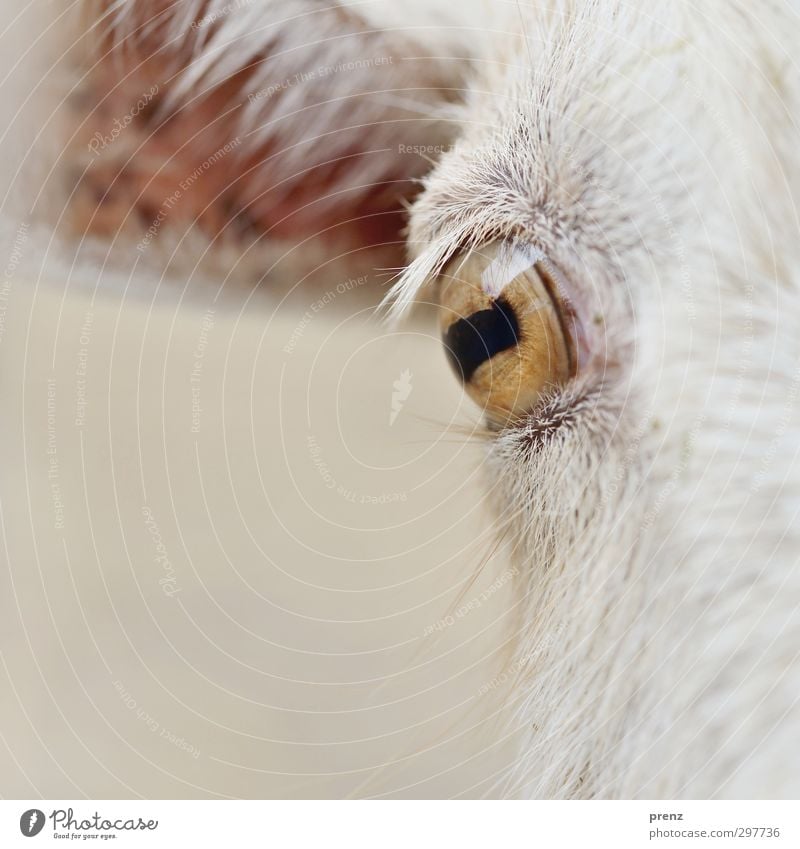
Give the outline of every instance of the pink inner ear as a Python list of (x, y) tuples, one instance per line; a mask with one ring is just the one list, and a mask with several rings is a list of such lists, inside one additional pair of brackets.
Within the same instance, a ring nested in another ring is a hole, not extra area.
[[(157, 219), (181, 227), (195, 226), (210, 236), (243, 232), (283, 239), (302, 239), (312, 235), (357, 246), (399, 241), (403, 220), (402, 205), (416, 190), (415, 180), (430, 167), (430, 157), (401, 150), (442, 142), (441, 133), (415, 109), (396, 107), (398, 101), (419, 103), (423, 113), (431, 111), (431, 101), (441, 97), (435, 62), (401, 59), (415, 54), (412, 46), (365, 27), (355, 15), (338, 7), (322, 10), (315, 17), (287, 21), (244, 34), (236, 12), (197, 28), (180, 21), (181, 38), (176, 38), (173, 7), (144, 2), (119, 21), (115, 44), (90, 76), (82, 101), (90, 106), (79, 131), (78, 155), (88, 165), (74, 206), (73, 225), (80, 231), (115, 237), (121, 230), (139, 236)], [(279, 6), (269, 3), (259, 12), (267, 21), (280, 18)], [(158, 90), (143, 109), (138, 109), (144, 92)], [(112, 140), (120, 118), (126, 125)]]

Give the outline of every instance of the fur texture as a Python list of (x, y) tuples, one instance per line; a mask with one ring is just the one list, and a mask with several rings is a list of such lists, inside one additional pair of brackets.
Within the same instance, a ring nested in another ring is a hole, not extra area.
[(565, 271), (593, 333), (594, 360), (575, 384), (545, 400), (526, 420), (491, 437), (486, 463), (500, 522), (509, 526), (524, 577), (520, 590), (526, 598), (513, 694), (519, 723), (529, 731), (523, 754), (501, 791), (551, 798), (796, 795), (799, 774), (784, 754), (797, 731), (798, 559), (798, 344), (792, 327), (798, 306), (795, 224), (797, 79), (789, 46), (797, 28), (793, 10), (779, 3), (761, 7), (673, 4), (661, 12), (598, 1), (525, 14), (525, 48), (500, 71), (481, 74), (466, 99), (462, 143), (435, 168), (412, 215), (411, 244), (418, 254), (394, 295), (399, 311), (456, 250), (494, 239), (528, 240)]
[[(393, 224), (374, 238), (363, 227), (347, 237), (381, 243), (397, 236), (397, 199), (414, 195), (413, 181), (427, 172), (409, 218), (410, 263), (390, 298), (398, 315), (414, 301), (452, 255), (493, 240), (521, 240), (538, 248), (565, 273), (591, 336), (592, 358), (575, 383), (547, 397), (525, 420), (486, 437), (486, 476), (500, 531), (513, 539), (524, 611), (508, 628), (515, 637), (513, 716), (525, 739), (513, 769), (497, 778), (496, 794), (553, 798), (797, 796), (800, 774), (791, 756), (798, 733), (800, 557), (800, 415), (798, 180), (798, 8), (788, 2), (629, 4), (608, 0), (538, 4), (460, 3), (455, 17), (441, 3), (347, 4), (320, 12), (313, 0), (232, 4), (219, 0), (91, 4), (95, 48), (84, 85), (106, 93), (116, 112), (153, 77), (163, 81), (156, 109), (136, 123), (141, 132), (105, 148), (88, 170), (102, 207), (111, 191), (127, 186), (118, 210), (99, 227), (95, 208), (79, 207), (80, 230), (115, 238), (132, 226), (137, 239), (166, 193), (159, 180), (180, 178), (235, 136), (245, 141), (182, 210), (185, 227), (202, 222), (213, 240), (243, 218), (259, 239), (326, 240), (322, 233), (353, 218), (383, 216)], [(330, 73), (315, 86), (285, 83), (307, 67), (333, 66), (383, 55), (395, 57), (391, 65)], [(431, 155), (403, 155), (400, 145), (432, 145)]]

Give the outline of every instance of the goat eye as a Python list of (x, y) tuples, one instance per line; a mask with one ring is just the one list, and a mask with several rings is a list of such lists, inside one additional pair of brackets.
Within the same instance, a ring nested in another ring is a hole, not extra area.
[(470, 397), (484, 409), (490, 421), (501, 425), (531, 410), (544, 390), (564, 383), (575, 373), (574, 348), (566, 304), (559, 295), (553, 274), (536, 250), (502, 242), (458, 256), (444, 269), (440, 279), (440, 328), (447, 358)]

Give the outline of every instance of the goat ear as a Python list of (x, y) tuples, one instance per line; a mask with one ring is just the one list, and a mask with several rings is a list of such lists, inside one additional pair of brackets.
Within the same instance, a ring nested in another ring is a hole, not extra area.
[(78, 146), (83, 180), (74, 208), (78, 228), (115, 238), (121, 230), (133, 230), (141, 239), (154, 221), (197, 227), (210, 236), (242, 230), (269, 238), (300, 240), (312, 235), (353, 244), (399, 242), (403, 203), (415, 192), (416, 182), (448, 140), (449, 126), (437, 119), (460, 70), (456, 63), (433, 58), (407, 37), (370, 26), (352, 10), (334, 5), (324, 9), (309, 0), (239, 5), (206, 0), (173, 3), (162, 0), (121, 4), (107, 0), (88, 2), (96, 48), (90, 58)]

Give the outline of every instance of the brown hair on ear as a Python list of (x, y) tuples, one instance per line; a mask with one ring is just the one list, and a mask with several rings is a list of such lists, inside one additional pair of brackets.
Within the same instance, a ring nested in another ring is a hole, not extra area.
[(335, 6), (322, 9), (306, 0), (294, 3), (291, 16), (280, 3), (219, 7), (208, 0), (170, 3), (163, 0), (117, 5), (105, 1), (88, 4), (94, 18), (93, 45), (76, 120), (75, 173), (81, 174), (70, 212), (73, 230), (113, 239), (125, 234), (140, 240), (157, 224), (199, 229), (209, 237), (246, 235), (300, 241), (312, 235), (341, 248), (392, 244), (399, 252), (403, 203), (416, 192), (416, 182), (447, 142), (448, 130), (433, 117), (448, 96), (445, 70), (404, 37), (369, 28), (354, 12)]

